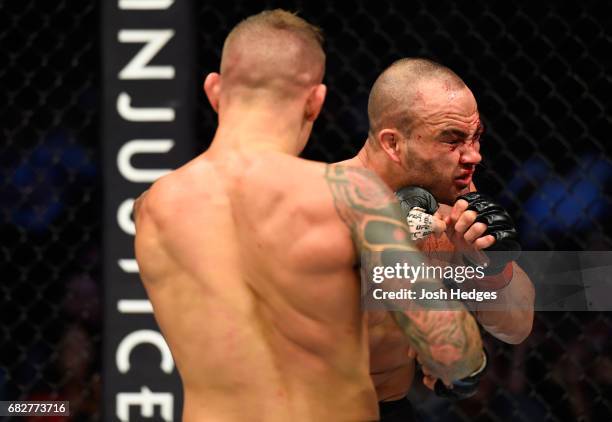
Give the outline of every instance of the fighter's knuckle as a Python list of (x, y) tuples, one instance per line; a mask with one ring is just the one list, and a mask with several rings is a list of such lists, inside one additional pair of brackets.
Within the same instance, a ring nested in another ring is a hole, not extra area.
[(469, 204), (468, 203), (465, 199), (458, 199), (455, 204), (457, 208), (464, 209), (466, 209), (467, 208)]
[(493, 236), (489, 235), (484, 237), (479, 238), (476, 242), (477, 246), (481, 249), (485, 249), (491, 246), (495, 243), (495, 239)]
[(468, 210), (464, 212), (463, 215), (466, 220), (471, 222), (475, 221), (478, 215), (476, 211), (472, 210)]
[(467, 232), (466, 233), (464, 237), (467, 242), (472, 243), (479, 238), (479, 234), (471, 230)]
[(454, 229), (457, 234), (462, 234), (464, 231), (464, 224), (460, 221), (459, 221), (454, 225)]

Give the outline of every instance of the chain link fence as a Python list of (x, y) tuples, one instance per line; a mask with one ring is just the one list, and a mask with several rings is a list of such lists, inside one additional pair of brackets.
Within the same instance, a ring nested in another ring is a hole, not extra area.
[[(612, 144), (606, 139), (612, 128), (612, 117), (607, 113), (612, 96), (612, 7), (606, 2), (541, 2), (363, 1), (342, 3), (317, 1), (286, 2), (238, 1), (193, 2), (197, 19), (198, 75), (217, 70), (221, 45), (228, 30), (242, 18), (265, 8), (282, 7), (297, 11), (308, 20), (321, 26), (326, 34), (328, 98), (303, 157), (330, 162), (350, 158), (361, 147), (367, 132), (366, 106), (369, 89), (380, 72), (394, 60), (408, 56), (426, 56), (442, 63), (457, 72), (473, 90), (487, 129), (482, 146), (484, 162), (475, 181), (481, 190), (497, 195), (518, 222), (526, 250), (611, 250), (612, 222), (604, 216), (611, 203)], [(0, 0), (0, 205), (0, 312), (3, 330), (0, 345), (0, 400), (70, 400), (74, 420), (99, 420), (101, 331), (100, 306), (101, 182), (99, 160), (99, 111), (100, 83), (98, 2)], [(533, 334), (521, 346), (509, 346), (487, 337), (493, 364), (476, 398), (455, 404), (436, 399), (419, 386), (411, 393), (425, 421), (612, 420), (612, 317), (607, 313), (545, 313), (537, 314)], [(203, 149), (212, 138), (217, 121), (201, 93), (198, 132)]]
[(99, 90), (98, 12), (96, 3), (0, 0), (0, 189), (0, 316), (2, 323), (0, 347), (0, 400), (70, 400), (73, 420), (95, 420), (99, 405), (101, 332), (100, 315), (100, 218), (101, 188), (99, 166), (98, 100)]

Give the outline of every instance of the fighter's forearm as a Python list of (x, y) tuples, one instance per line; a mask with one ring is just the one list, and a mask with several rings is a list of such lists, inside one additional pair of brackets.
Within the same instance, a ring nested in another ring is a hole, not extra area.
[(445, 310), (416, 309), (393, 312), (395, 319), (417, 354), (419, 360), (432, 375), (443, 380), (447, 383), (468, 376), (482, 363), (482, 342), (477, 325), (473, 317), (465, 310)]
[(497, 338), (507, 343), (514, 344), (518, 344), (525, 340), (530, 333), (532, 328), (534, 313), (533, 307), (535, 296), (533, 285), (526, 273), (515, 263), (513, 263), (513, 277), (511, 282), (504, 288), (497, 291), (497, 299), (493, 302), (498, 309), (494, 310), (488, 309), (480, 309), (475, 312), (476, 317), (485, 330)]
[[(402, 302), (385, 295), (378, 295), (378, 305), (383, 304), (394, 318), (423, 366), (431, 375), (448, 383), (468, 376), (481, 366), (483, 358), (482, 351), (482, 342), (478, 325), (463, 303), (457, 300), (448, 300), (438, 296), (429, 300), (412, 300), (413, 297), (420, 297), (425, 292), (437, 293), (447, 289), (441, 280), (420, 278), (407, 283), (405, 279), (392, 277), (384, 280), (384, 290), (388, 292), (397, 292), (408, 289), (414, 294)], [(422, 266), (425, 258), (414, 246), (397, 244), (393, 255), (397, 260), (414, 268)], [(374, 268), (385, 261), (377, 251), (372, 237), (369, 242), (370, 250), (362, 249), (362, 276), (369, 281), (369, 274), (374, 274)], [(393, 244), (393, 236), (383, 236), (383, 230), (378, 230), (377, 240), (383, 239), (387, 245)], [(369, 289), (379, 289), (379, 284), (367, 283)], [(400, 224), (388, 221), (390, 227), (396, 224), (399, 230)], [(390, 234), (394, 231), (390, 228), (384, 231)], [(366, 297), (376, 296), (366, 291)]]
[[(413, 296), (418, 298), (425, 292), (437, 293), (447, 289), (441, 280), (421, 278), (410, 282), (400, 278), (391, 277), (384, 280), (384, 291), (389, 292), (397, 292), (408, 289), (414, 294), (402, 302), (385, 295), (378, 295), (378, 305), (382, 304), (390, 311), (420, 361), (430, 374), (448, 383), (466, 377), (482, 365), (482, 343), (477, 323), (462, 302), (455, 300), (449, 300), (439, 296), (429, 300), (412, 300)], [(382, 220), (371, 220), (379, 225), (376, 238), (368, 236), (372, 231), (364, 230), (369, 249), (362, 249), (362, 277), (369, 281), (369, 275), (375, 273), (375, 267), (387, 262), (377, 250), (376, 243), (381, 241), (387, 245), (392, 245), (394, 228), (403, 231), (401, 223), (389, 220), (384, 223), (389, 227), (383, 230)], [(425, 258), (413, 245), (395, 244), (393, 256), (399, 262), (414, 268), (422, 267)], [(378, 289), (381, 284), (367, 283), (368, 289)], [(366, 291), (366, 297), (376, 296)]]

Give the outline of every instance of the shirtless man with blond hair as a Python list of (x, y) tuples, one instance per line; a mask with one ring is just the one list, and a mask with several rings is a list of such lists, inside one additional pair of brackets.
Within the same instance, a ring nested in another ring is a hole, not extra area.
[[(264, 421), (268, 422), (369, 421), (378, 419), (377, 398), (369, 373), (367, 322), (360, 306), (359, 266), (381, 263), (380, 254), (387, 250), (414, 252), (393, 194), (368, 171), (298, 159), (325, 98), (326, 88), (322, 83), (325, 62), (320, 31), (295, 15), (277, 9), (255, 15), (238, 24), (227, 37), (222, 54), (220, 73), (211, 73), (205, 79), (204, 90), (220, 121), (210, 148), (184, 166), (157, 181), (137, 202), (135, 209), (136, 254), (145, 288), (153, 305), (155, 316), (175, 359), (184, 389), (183, 421)], [(475, 321), (465, 309), (426, 313), (414, 306), (396, 313), (402, 331), (434, 376), (450, 381), (471, 373), (483, 363), (482, 344)], [(440, 281), (423, 280), (438, 288)], [(378, 233), (372, 227), (384, 228)]]
[[(340, 164), (373, 171), (386, 185), (400, 196), (409, 195), (414, 186), (427, 190), (440, 205), (433, 220), (438, 235), (428, 235), (419, 241), (419, 247), (428, 257), (453, 260), (455, 264), (465, 264), (464, 255), (476, 260), (492, 248), (498, 271), (493, 271), (474, 287), (482, 290), (494, 290), (499, 298), (487, 309), (476, 309), (474, 314), (485, 330), (506, 343), (515, 344), (522, 342), (531, 332), (533, 320), (534, 288), (528, 276), (513, 260), (515, 250), (520, 249), (512, 220), (504, 209), (492, 199), (475, 191), (472, 176), (481, 160), (480, 143), (484, 129), (474, 96), (463, 80), (449, 68), (424, 58), (407, 58), (396, 61), (377, 78), (371, 90), (368, 103), (369, 131), (367, 140), (356, 156)], [(373, 311), (370, 315), (371, 371), (381, 404), (384, 421), (409, 421), (411, 416), (410, 404), (404, 398), (410, 388), (415, 372), (414, 350), (402, 334), (393, 315)], [(424, 383), (433, 390), (437, 377), (426, 374)], [(478, 383), (472, 383), (473, 390), (466, 392), (466, 396), (474, 392)], [(472, 208), (467, 200), (480, 202)]]

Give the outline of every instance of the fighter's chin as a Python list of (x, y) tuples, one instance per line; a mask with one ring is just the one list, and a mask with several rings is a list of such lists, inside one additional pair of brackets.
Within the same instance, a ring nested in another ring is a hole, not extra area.
[(451, 206), (453, 206), (458, 196), (468, 193), (470, 188), (470, 183), (458, 183), (455, 179), (454, 183), (445, 190), (442, 191), (438, 190), (432, 190), (432, 192), (439, 203)]
[(453, 202), (455, 201), (458, 196), (466, 194), (470, 192), (470, 182), (466, 182), (460, 181), (455, 180), (453, 192)]
[(451, 206), (453, 206), (456, 200), (457, 196), (461, 195), (457, 191), (457, 190), (453, 188), (445, 193), (438, 195), (434, 195), (439, 203)]
[(468, 185), (463, 187), (458, 190), (458, 192), (457, 196), (466, 194), (470, 192), (470, 186), (468, 183)]

